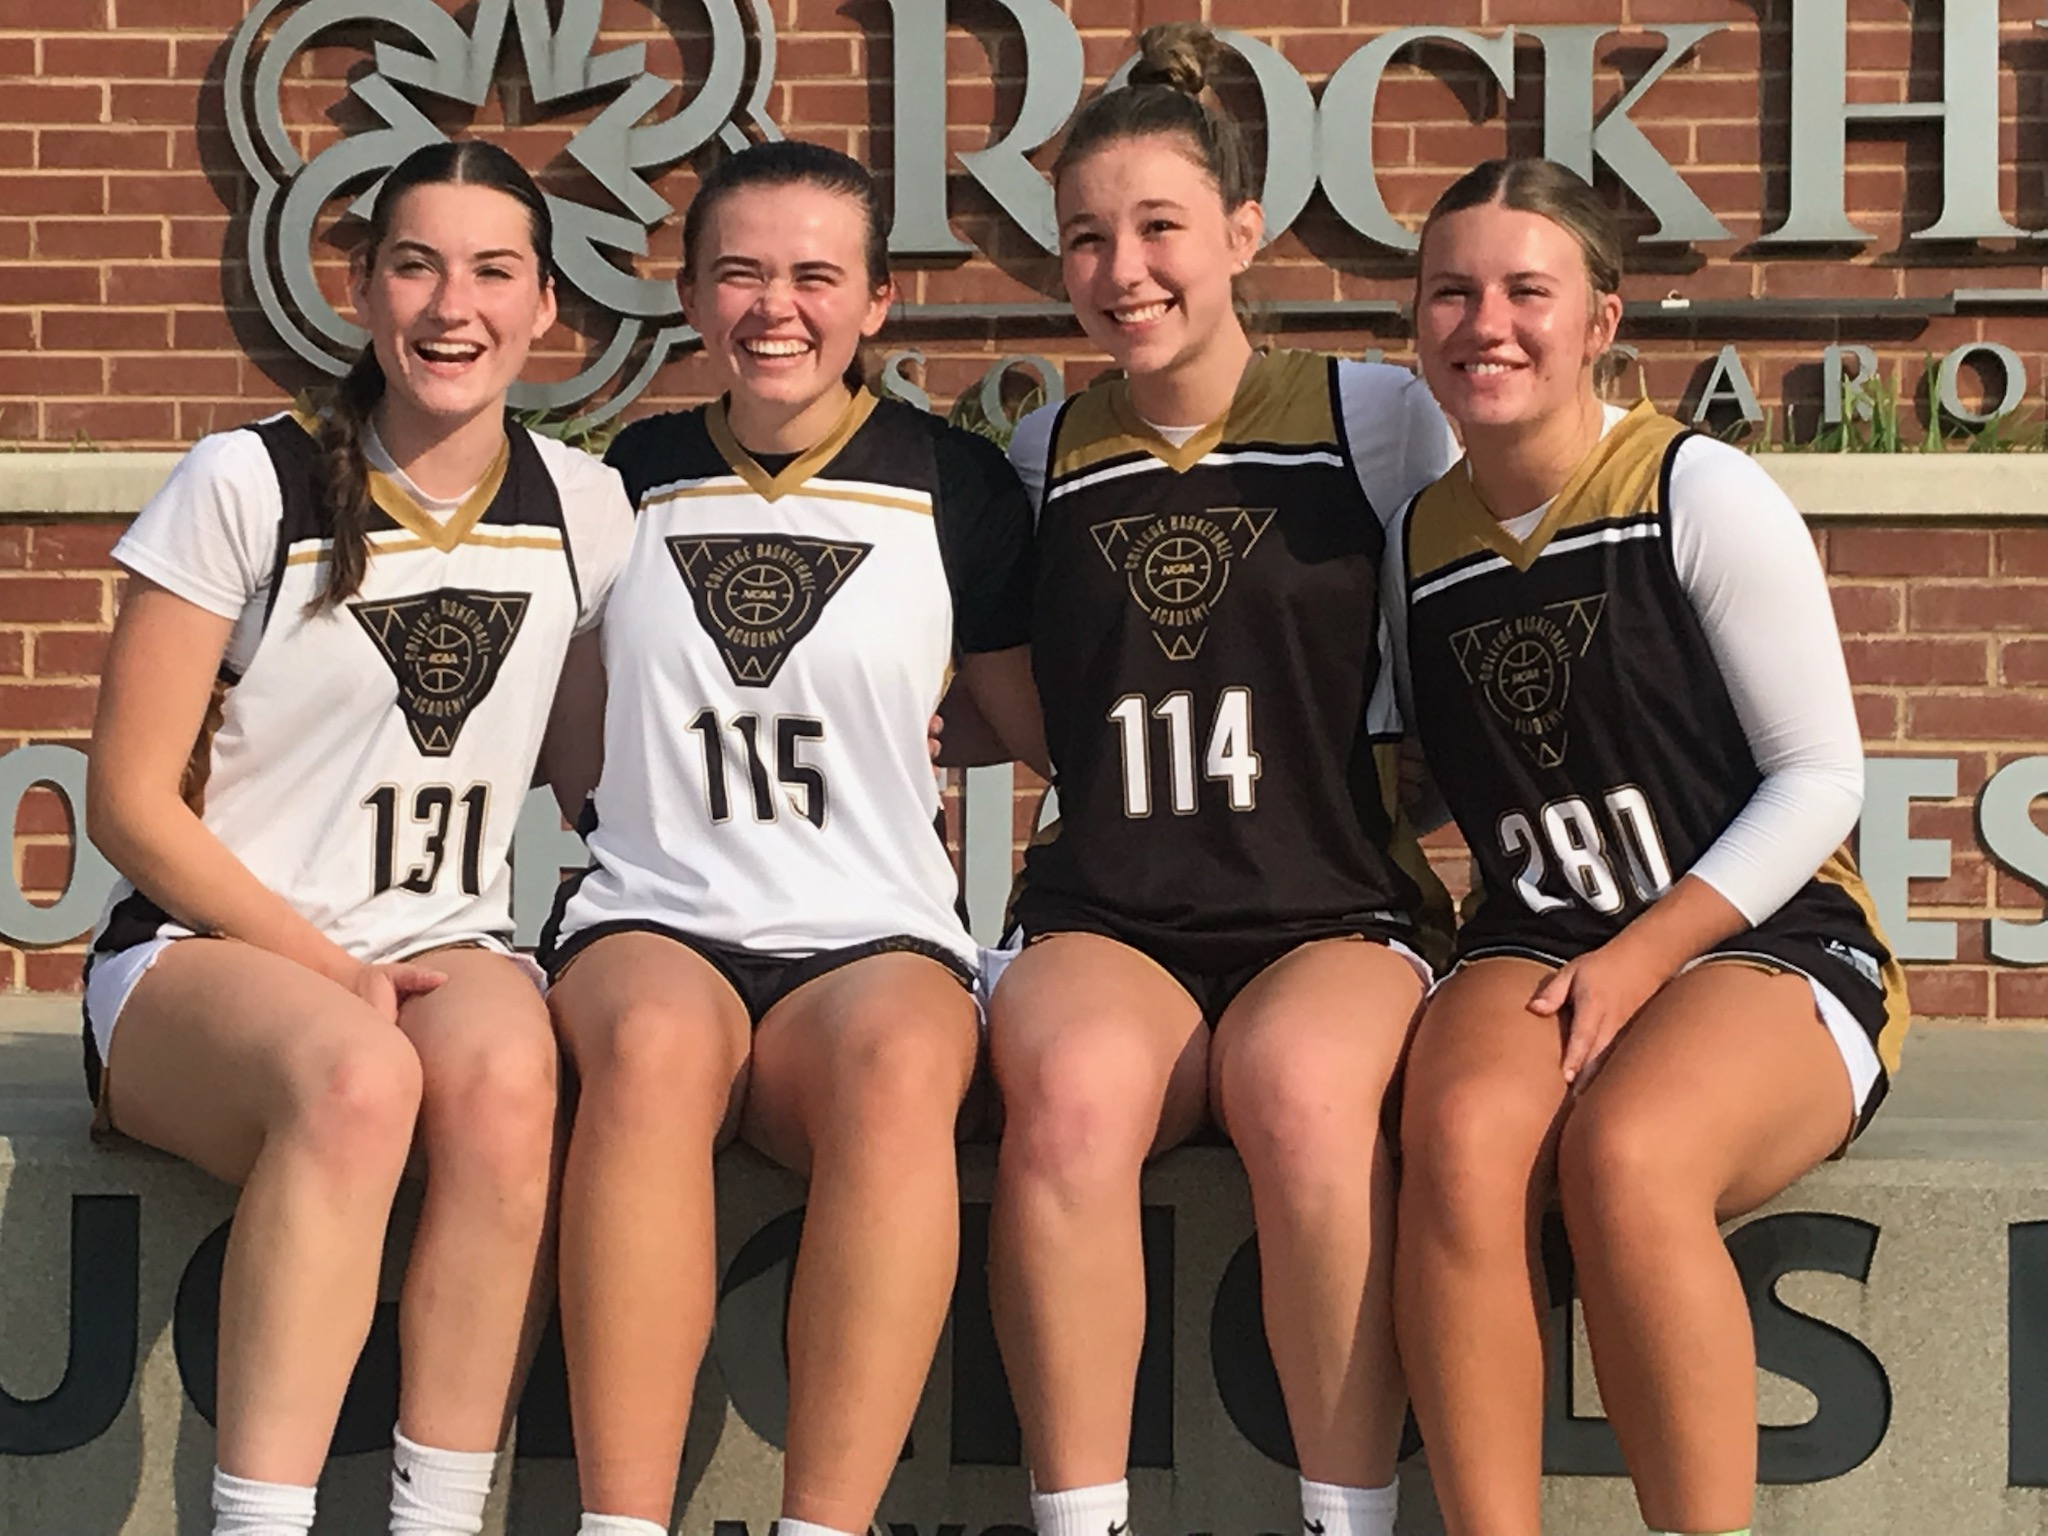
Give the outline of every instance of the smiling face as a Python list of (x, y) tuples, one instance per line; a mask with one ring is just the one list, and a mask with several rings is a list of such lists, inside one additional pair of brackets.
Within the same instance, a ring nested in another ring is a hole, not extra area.
[(1086, 334), (1133, 379), (1190, 371), (1221, 358), (1235, 380), (1247, 342), (1232, 306), (1232, 279), (1248, 265), (1258, 246), (1263, 217), (1256, 201), (1226, 211), (1215, 181), (1175, 134), (1113, 139), (1077, 161), (1061, 175), (1056, 191), (1063, 275), (1070, 301)]
[[(817, 436), (828, 430), (849, 396), (844, 376), (862, 341), (880, 330), (894, 294), (889, 283), (874, 284), (867, 269), (866, 211), (854, 197), (804, 181), (741, 186), (723, 192), (698, 238), (681, 291), (684, 310), (730, 390), (733, 427), (752, 447), (773, 448), (786, 431), (801, 431), (823, 417)], [(751, 439), (744, 422), (761, 424)]]
[(517, 198), (487, 185), (430, 182), (407, 190), (391, 211), (383, 239), (353, 274), (352, 297), (386, 378), (385, 411), (415, 413), (442, 428), (502, 409), (505, 392), (523, 369), (531, 347), (551, 327), (557, 313), (552, 283), (543, 279), (529, 211)]
[(1592, 367), (1613, 340), (1622, 309), (1619, 296), (1594, 292), (1583, 250), (1572, 232), (1543, 215), (1489, 203), (1444, 215), (1430, 225), (1421, 255), (1415, 316), (1417, 349), (1422, 371), (1439, 404), (1465, 435), (1542, 425), (1593, 400)]

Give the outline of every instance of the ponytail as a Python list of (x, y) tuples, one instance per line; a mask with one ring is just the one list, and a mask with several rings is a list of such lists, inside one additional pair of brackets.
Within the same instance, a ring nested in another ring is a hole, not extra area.
[(361, 440), (372, 409), (385, 391), (385, 377), (373, 347), (366, 345), (342, 380), (334, 388), (316, 438), (321, 455), (325, 533), (330, 543), (327, 579), (307, 609), (308, 615), (337, 607), (360, 589), (367, 567), (367, 540), (372, 504), (369, 482), (370, 469)]

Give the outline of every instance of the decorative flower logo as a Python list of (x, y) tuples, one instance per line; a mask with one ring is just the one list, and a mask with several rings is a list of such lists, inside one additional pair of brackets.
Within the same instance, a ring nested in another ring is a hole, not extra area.
[[(645, 254), (648, 232), (676, 211), (649, 180), (717, 137), (735, 149), (747, 141), (743, 122), (768, 139), (780, 136), (765, 107), (774, 76), (775, 34), (767, 0), (703, 0), (712, 34), (711, 66), (698, 88), (669, 117), (642, 121), (679, 84), (647, 70), (644, 43), (597, 51), (602, 0), (560, 0), (558, 21), (551, 20), (548, 0), (479, 0), (468, 28), (432, 0), (261, 0), (234, 34), (226, 68), (227, 121), (234, 147), (258, 190), (248, 228), (248, 262), (260, 305), (281, 338), (298, 355), (329, 374), (340, 375), (367, 338), (321, 294), (312, 267), (313, 236), (318, 215), (334, 198), (361, 187), (350, 211), (366, 215), (384, 174), (415, 149), (449, 137), (420, 110), (408, 91), (480, 107), (492, 88), (508, 31), (515, 31), (535, 104), (545, 112), (581, 109), (595, 96), (605, 104), (569, 141), (566, 152), (603, 188), (617, 211), (547, 194), (555, 226), (553, 258), (564, 280), (618, 319), (610, 340), (577, 376), (557, 383), (516, 385), (511, 402), (521, 408), (572, 408), (604, 393), (638, 354), (638, 370), (583, 420), (593, 424), (618, 412), (643, 389), (674, 347), (693, 338), (671, 285), (635, 276), (606, 257), (606, 250)], [(281, 85), (291, 60), (324, 31), (368, 27), (405, 34), (413, 47), (380, 40), (373, 45), (375, 68), (349, 87), (380, 125), (345, 137), (308, 161), (299, 155), (283, 118)]]

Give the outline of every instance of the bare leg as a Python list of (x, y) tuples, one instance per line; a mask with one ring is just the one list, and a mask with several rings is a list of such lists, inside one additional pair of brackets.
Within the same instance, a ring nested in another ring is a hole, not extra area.
[(421, 1213), (405, 1277), (400, 1313), (402, 1360), (400, 1426), (408, 1439), (445, 1450), (495, 1451), (503, 1438), (524, 1359), (522, 1345), (549, 1289), (540, 1277), (555, 1140), (557, 1051), (545, 1004), (533, 981), (507, 958), (478, 949), (447, 949), (421, 959), (450, 977), (439, 989), (408, 1001), (399, 1022), (420, 1055), (425, 1087), (417, 1137), (427, 1174)]
[(1136, 1375), (1145, 1324), (1139, 1174), (1148, 1152), (1178, 1143), (1200, 1123), (1206, 1103), (1207, 1033), (1193, 1000), (1166, 972), (1127, 946), (1092, 934), (1061, 934), (1031, 945), (1007, 968), (994, 998), (989, 1044), (1005, 1112), (992, 1217), (990, 1280), (994, 1320), (1036, 1486), (1046, 1492), (1113, 1482), (1125, 1475)]
[(938, 962), (912, 954), (882, 954), (840, 968), (798, 989), (767, 1014), (757, 1036), (742, 1127), (747, 1140), (782, 1163), (809, 1173), (810, 1190), (789, 1305), (788, 1339), (790, 1403), (781, 1515), (843, 1531), (865, 1533), (901, 1452), (945, 1317), (958, 1265), (958, 1187), (953, 1128), (976, 1063), (980, 1028), (972, 997)]
[(715, 1297), (715, 1216), (711, 1158), (743, 1085), (750, 1033), (744, 1009), (719, 972), (685, 946), (655, 935), (628, 933), (601, 938), (575, 960), (550, 993), (550, 1004), (580, 1084), (561, 1193), (560, 1295), (581, 1490), (586, 1510), (662, 1522), (669, 1519), (693, 1389), (710, 1329)]
[(1452, 977), (1431, 1000), (1415, 1032), (1404, 1088), (1395, 1307), (1401, 1355), (1429, 1455), (1431, 1477), (1450, 1536), (1538, 1536), (1547, 1291), (1538, 1248), (1538, 1224), (1553, 1178), (1556, 1136), (1566, 1101), (1558, 1024), (1529, 1014), (1525, 1005), (1548, 971), (1538, 963), (1504, 958), (1473, 963)]
[(1395, 1189), (1391, 1150), (1379, 1132), (1381, 1106), (1423, 988), (1410, 964), (1382, 945), (1342, 939), (1304, 945), (1267, 969), (1232, 1003), (1219, 1024), (1210, 1058), (1214, 1101), (1247, 1169), (1258, 1235), (1267, 1335), (1281, 1384), (1303, 1477), (1354, 1488), (1379, 1488), (1392, 1480), (1406, 1398), (1394, 1339), (1391, 1296)]
[(284, 958), (231, 940), (191, 939), (172, 945), (135, 988), (113, 1036), (108, 1067), (113, 1120), (118, 1129), (242, 1187), (225, 1261), (220, 1298), (217, 1459), (231, 1476), (304, 1487), (317, 1482), (347, 1384), (370, 1327), (390, 1209), (413, 1135), (421, 1093), (419, 1061), (405, 1037), (344, 988)]
[(1754, 1339), (1748, 1306), (1716, 1224), (1769, 1200), (1842, 1144), (1853, 1121), (1850, 1079), (1804, 979), (1723, 963), (1699, 968), (1670, 982), (1636, 1017), (1568, 1120), (1559, 1153), (1559, 1173), (1578, 1282), (1602, 1395), (1632, 1474), (1645, 1520), (1656, 1528), (1691, 1532), (1736, 1530), (1751, 1523), (1757, 1452)]

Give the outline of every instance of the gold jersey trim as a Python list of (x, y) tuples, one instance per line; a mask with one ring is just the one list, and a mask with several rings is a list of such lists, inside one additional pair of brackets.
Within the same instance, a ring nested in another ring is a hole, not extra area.
[(1633, 408), (1579, 463), (1527, 540), (1509, 534), (1472, 485), (1468, 461), (1462, 459), (1419, 495), (1411, 513), (1408, 540), (1408, 581), (1413, 588), (1434, 574), (1478, 554), (1494, 553), (1522, 572), (1530, 568), (1557, 534), (1567, 529), (1657, 509), (1663, 466), (1671, 443), (1687, 429), (1646, 401)]
[[(372, 535), (369, 541), (369, 555), (408, 553), (431, 548), (446, 554), (460, 546), (560, 551), (564, 546), (560, 533), (502, 534), (472, 529), (456, 546), (443, 547), (438, 541), (429, 541), (407, 533)], [(285, 564), (289, 566), (316, 564), (329, 558), (332, 540), (321, 540), (296, 549), (288, 555)]]
[(1049, 479), (1055, 483), (1113, 459), (1147, 453), (1178, 475), (1227, 444), (1334, 445), (1340, 442), (1328, 378), (1330, 358), (1315, 352), (1283, 350), (1255, 353), (1227, 410), (1176, 446), (1145, 421), (1130, 399), (1129, 380), (1121, 376), (1095, 382), (1072, 401), (1061, 421)]
[[(425, 544), (447, 553), (466, 542), (483, 542), (471, 538), (472, 531), (497, 497), (509, 468), (511, 450), (509, 436), (502, 441), (485, 474), (444, 521), (427, 510), (396, 477), (371, 467), (367, 473), (367, 485), (373, 502), (400, 527), (407, 530)], [(321, 428), (320, 417), (301, 410), (292, 410), (289, 416), (317, 443)]]
[(871, 415), (879, 399), (864, 387), (854, 391), (836, 423), (824, 437), (797, 456), (777, 474), (770, 475), (732, 433), (727, 414), (727, 396), (712, 402), (706, 410), (706, 430), (728, 465), (753, 492), (771, 503), (801, 487), (836, 456)]
[[(810, 484), (801, 488), (807, 496), (825, 502), (842, 502), (891, 508), (929, 517), (934, 514), (930, 498), (842, 488), (837, 485)], [(757, 491), (752, 482), (743, 479), (721, 478), (696, 484), (668, 489), (647, 498), (642, 504), (643, 510), (677, 500), (728, 498)]]
[(1874, 939), (1885, 946), (1888, 958), (1880, 970), (1886, 1018), (1874, 1045), (1888, 1078), (1895, 1077), (1899, 1069), (1904, 1039), (1910, 1025), (1911, 1013), (1906, 977), (1902, 964), (1891, 951), (1891, 945), (1882, 928), (1875, 905), (1851, 852), (1845, 845), (1828, 858), (1814, 875), (1817, 881), (1838, 888), (1856, 905)]

